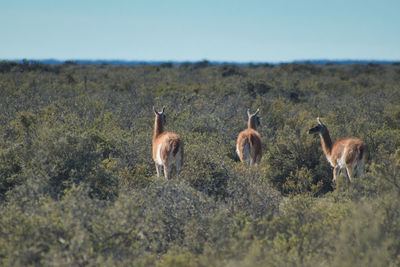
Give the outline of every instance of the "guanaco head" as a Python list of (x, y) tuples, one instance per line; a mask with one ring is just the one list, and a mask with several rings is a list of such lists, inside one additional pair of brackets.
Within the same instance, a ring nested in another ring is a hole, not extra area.
[(250, 109), (248, 109), (247, 112), (248, 117), (249, 127), (252, 128), (256, 129), (256, 127), (260, 126), (260, 119), (258, 115), (259, 111), (259, 109), (257, 109), (257, 111), (253, 114), (250, 113)]
[(317, 119), (318, 125), (314, 127), (309, 130), (309, 134), (321, 134), (321, 135), (325, 133), (327, 130), (327, 128), (318, 117)]
[(161, 112), (157, 112), (154, 106), (153, 105), (153, 110), (157, 120), (159, 118), (162, 124), (165, 125), (166, 121), (166, 115), (164, 113), (165, 109), (165, 105), (163, 108)]

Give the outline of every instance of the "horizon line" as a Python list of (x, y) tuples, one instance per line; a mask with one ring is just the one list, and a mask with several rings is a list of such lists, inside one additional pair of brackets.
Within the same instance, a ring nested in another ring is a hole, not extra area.
[(170, 63), (174, 65), (178, 65), (186, 63), (193, 64), (202, 62), (206, 62), (210, 64), (219, 65), (227, 64), (240, 65), (254, 64), (255, 65), (269, 64), (274, 65), (284, 64), (303, 63), (320, 64), (333, 63), (344, 64), (361, 63), (365, 64), (370, 63), (389, 64), (396, 63), (400, 63), (400, 59), (395, 60), (381, 59), (302, 59), (283, 61), (246, 61), (224, 60), (211, 60), (207, 59), (193, 60), (140, 60), (118, 59), (59, 59), (53, 58), (31, 59), (27, 58), (13, 59), (6, 59), (0, 58), (0, 62), (4, 62), (4, 61), (21, 63), (25, 61), (30, 62), (38, 62), (51, 65), (64, 64), (69, 62), (72, 63), (83, 64), (88, 63), (99, 64), (132, 65), (148, 64), (155, 65), (166, 63)]

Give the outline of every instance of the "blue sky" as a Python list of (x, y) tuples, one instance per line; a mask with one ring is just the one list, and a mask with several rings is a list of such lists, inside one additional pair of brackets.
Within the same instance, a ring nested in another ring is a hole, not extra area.
[(111, 1), (73, 0), (66, 1), (52, 0), (2, 0), (0, 4), (0, 59), (101, 59), (165, 61), (171, 60), (182, 61), (214, 60), (219, 61), (258, 62), (275, 62), (314, 59), (400, 60), (400, 0), (353, 1), (347, 0), (313, 1), (309, 0), (243, 1), (210, 0), (190, 1), (167, 0), (163, 1), (149, 0), (115, 0)]

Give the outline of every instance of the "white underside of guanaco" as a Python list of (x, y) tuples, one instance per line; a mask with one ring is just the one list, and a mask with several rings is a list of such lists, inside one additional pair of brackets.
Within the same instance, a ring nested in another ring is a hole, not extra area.
[(162, 162), (161, 154), (162, 144), (159, 144), (157, 148), (156, 161), (158, 165), (163, 165), (163, 160)]

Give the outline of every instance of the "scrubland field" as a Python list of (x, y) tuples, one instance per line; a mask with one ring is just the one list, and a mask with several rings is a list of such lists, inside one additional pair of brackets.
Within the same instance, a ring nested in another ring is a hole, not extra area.
[[(103, 65), (80, 65), (70, 62), (60, 65), (47, 65), (26, 61), (22, 63), (0, 62), (0, 266), (336, 266), (399, 266), (400, 260), (400, 64), (383, 64), (314, 65), (308, 64), (252, 65), (213, 65), (207, 62), (173, 64), (125, 66)], [(344, 176), (339, 177), (336, 187), (331, 184), (332, 169), (322, 152), (319, 136), (308, 135), (308, 130), (315, 125), (318, 115), (327, 126), (333, 140), (348, 136), (360, 137), (368, 146), (369, 156), (365, 174), (350, 184)], [(185, 160), (179, 179), (173, 171), (171, 181), (157, 177), (151, 151), (154, 120), (153, 105), (160, 109), (166, 105), (166, 130), (179, 133), (185, 145)], [(263, 141), (263, 158), (258, 166), (250, 168), (239, 162), (235, 153), (236, 139), (239, 132), (247, 127), (247, 107), (253, 112), (260, 107), (261, 125), (258, 129)]]

